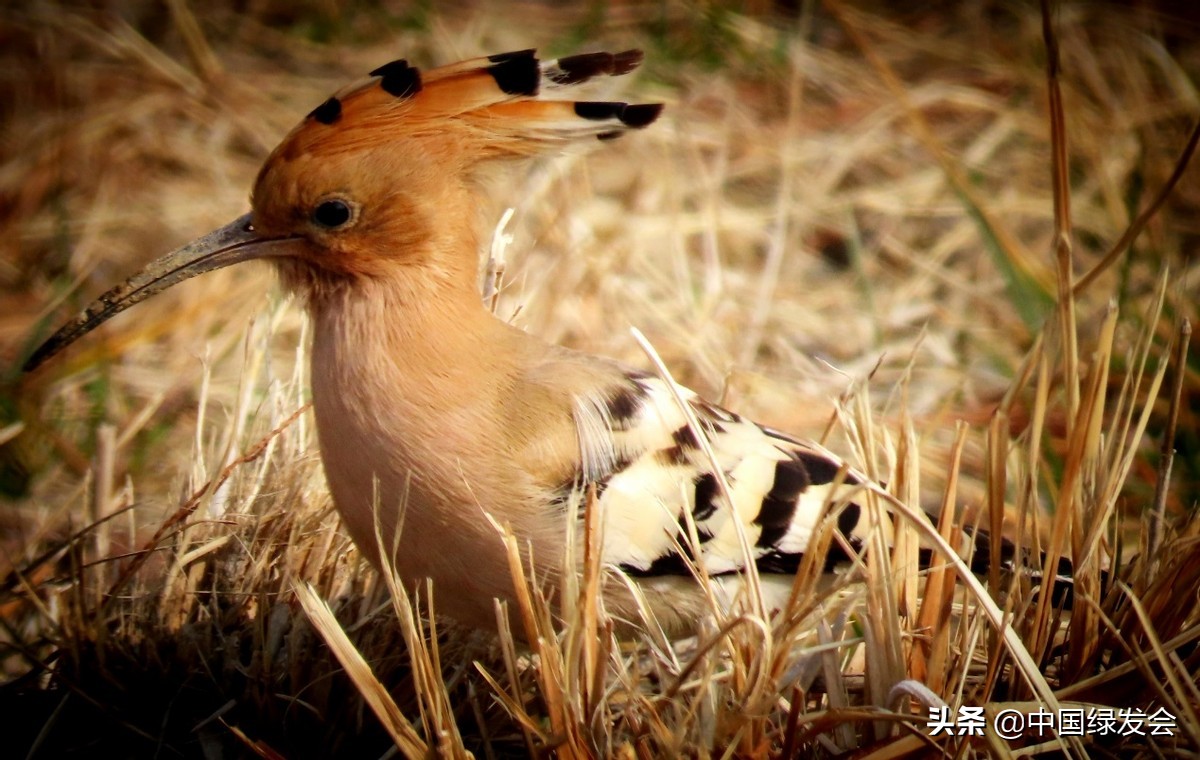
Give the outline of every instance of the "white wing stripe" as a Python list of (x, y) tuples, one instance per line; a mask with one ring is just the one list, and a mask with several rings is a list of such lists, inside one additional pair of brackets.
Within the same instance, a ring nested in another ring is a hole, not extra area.
[[(625, 383), (599, 396), (577, 400), (575, 417), (579, 435), (584, 478), (597, 484), (604, 531), (604, 560), (638, 574), (686, 573), (686, 567), (676, 547), (687, 544), (684, 514), (691, 513), (700, 538), (698, 561), (713, 575), (743, 570), (744, 559), (733, 514), (753, 546), (757, 558), (773, 558), (771, 568), (786, 567), (807, 548), (813, 529), (829, 502), (839, 463), (799, 441), (766, 429), (703, 400), (684, 388), (681, 395), (693, 408), (729, 483), (734, 510), (716, 509), (716, 477), (671, 393), (660, 378), (632, 374)], [(857, 509), (844, 517), (853, 530)]]

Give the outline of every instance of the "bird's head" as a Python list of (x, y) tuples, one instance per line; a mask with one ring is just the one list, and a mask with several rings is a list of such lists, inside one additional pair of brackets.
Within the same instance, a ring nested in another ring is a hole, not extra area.
[(365, 80), (343, 89), (316, 107), (272, 152), (258, 174), (251, 196), (252, 212), (158, 259), (124, 283), (108, 291), (40, 346), (24, 365), (27, 372), (123, 310), (192, 276), (252, 259), (274, 259), (289, 284), (302, 289), (315, 283), (350, 283), (408, 266), (436, 278), (473, 279), (477, 264), (475, 184), (477, 169), (501, 159), (537, 155), (583, 137), (609, 138), (653, 122), (662, 105), (548, 99), (557, 92), (593, 78), (626, 74), (642, 61), (641, 51), (584, 54), (543, 62), (528, 50), (460, 62), (423, 72), (401, 60), (379, 67)]

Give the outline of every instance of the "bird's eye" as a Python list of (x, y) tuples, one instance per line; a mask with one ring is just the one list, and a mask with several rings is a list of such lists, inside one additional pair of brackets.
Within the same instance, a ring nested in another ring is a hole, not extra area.
[(329, 229), (335, 229), (347, 223), (352, 217), (352, 209), (345, 201), (338, 199), (324, 200), (316, 206), (312, 213), (311, 218), (316, 224)]

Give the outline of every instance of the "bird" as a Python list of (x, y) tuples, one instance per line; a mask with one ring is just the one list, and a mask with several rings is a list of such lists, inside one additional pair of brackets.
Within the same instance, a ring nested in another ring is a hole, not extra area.
[(256, 258), (273, 262), (285, 287), (301, 296), (312, 322), (311, 391), (320, 455), (333, 501), (354, 543), (378, 566), (384, 561), (415, 589), (431, 579), (440, 613), (474, 627), (496, 626), (494, 599), (513, 599), (514, 587), (500, 524), (535, 558), (556, 559), (583, 524), (577, 504), (585, 497), (601, 525), (603, 566), (627, 580), (605, 585), (605, 608), (618, 620), (634, 620), (648, 609), (665, 632), (686, 634), (711, 607), (695, 574), (736, 581), (751, 572), (789, 586), (823, 518), (834, 522), (840, 534), (823, 562), (845, 560), (864, 545), (869, 521), (857, 498), (864, 479), (822, 446), (743, 418), (658, 374), (550, 343), (495, 316), (484, 304), (477, 278), (487, 219), (480, 219), (489, 168), (557, 151), (585, 139), (604, 143), (654, 124), (664, 104), (570, 99), (572, 89), (592, 80), (626, 75), (643, 63), (642, 51), (590, 52), (542, 61), (531, 48), (421, 70), (402, 59), (386, 63), (316, 106), (270, 153), (253, 184), (250, 213), (162, 257), (103, 295), (31, 354), (28, 371), (125, 309), (195, 275)]

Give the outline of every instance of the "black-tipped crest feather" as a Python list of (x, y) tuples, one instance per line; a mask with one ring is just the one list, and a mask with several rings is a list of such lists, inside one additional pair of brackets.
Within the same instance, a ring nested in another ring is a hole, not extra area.
[(417, 68), (410, 66), (406, 60), (400, 59), (383, 65), (370, 72), (370, 76), (376, 76), (381, 78), (380, 86), (389, 94), (399, 98), (409, 97), (419, 92), (422, 87), (420, 72)]

